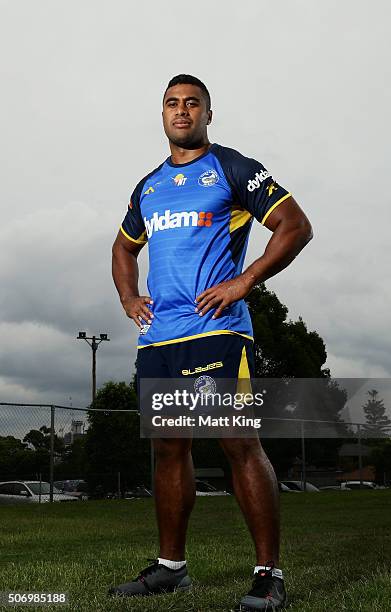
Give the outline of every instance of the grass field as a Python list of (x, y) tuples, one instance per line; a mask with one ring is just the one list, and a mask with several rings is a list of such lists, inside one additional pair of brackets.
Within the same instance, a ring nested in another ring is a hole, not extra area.
[[(193, 593), (124, 600), (112, 600), (106, 597), (107, 586), (135, 577), (140, 569), (148, 565), (147, 557), (155, 557), (157, 537), (154, 516), (153, 501), (149, 499), (8, 507), (0, 507), (0, 591), (65, 591), (69, 593), (70, 603), (66, 608), (46, 607), (38, 609), (106, 612), (119, 610), (201, 612), (216, 610), (229, 611), (250, 585), (254, 561), (252, 545), (234, 497), (208, 498), (198, 498), (189, 529), (187, 558), (194, 585)], [(280, 565), (284, 571), (288, 591), (290, 612), (356, 611), (387, 612), (391, 610), (391, 491), (331, 492), (316, 494), (282, 495), (282, 552)], [(33, 610), (37, 607), (19, 607), (15, 610)]]

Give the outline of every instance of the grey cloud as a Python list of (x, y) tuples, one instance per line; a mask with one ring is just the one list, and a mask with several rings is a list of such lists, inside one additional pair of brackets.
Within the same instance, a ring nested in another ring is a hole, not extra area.
[[(391, 94), (388, 43), (389, 4), (381, 0), (371, 7), (363, 1), (312, 3), (300, 0), (279, 4), (254, 1), (217, 3), (202, 2), (186, 8), (186, 21), (173, 5), (139, 6), (121, 0), (112, 5), (88, 1), (59, 6), (44, 0), (38, 3), (21, 2), (4, 8), (0, 28), (2, 95), (1, 207), (2, 211), (0, 276), (1, 294), (0, 396), (4, 398), (65, 403), (71, 395), (75, 404), (87, 405), (90, 393), (90, 356), (87, 347), (74, 339), (79, 328), (94, 333), (108, 331), (112, 340), (98, 351), (99, 380), (128, 380), (135, 360), (136, 330), (123, 314), (112, 283), (110, 269), (110, 247), (125, 212), (129, 194), (137, 181), (168, 155), (160, 117), (161, 93), (171, 75), (185, 70), (203, 77), (211, 91), (215, 118), (211, 128), (211, 138), (261, 160), (295, 196), (314, 224), (315, 238), (295, 263), (267, 284), (289, 308), (290, 317), (303, 316), (310, 329), (316, 329), (325, 340), (334, 376), (390, 376), (390, 291), (388, 287), (389, 214), (388, 171), (391, 138), (388, 117)], [(262, 227), (254, 227), (247, 257), (248, 263), (261, 254), (270, 234)], [(146, 292), (147, 253), (141, 254), (141, 291)], [(197, 30), (196, 44), (188, 34)]]

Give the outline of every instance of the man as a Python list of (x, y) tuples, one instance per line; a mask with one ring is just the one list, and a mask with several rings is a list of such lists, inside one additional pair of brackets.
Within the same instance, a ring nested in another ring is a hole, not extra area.
[[(169, 82), (163, 98), (163, 124), (172, 154), (161, 165), (141, 180), (132, 194), (128, 210), (113, 247), (113, 276), (124, 310), (140, 329), (137, 362), (138, 378), (178, 378), (200, 366), (221, 363), (219, 375), (230, 379), (254, 375), (252, 325), (244, 299), (256, 283), (264, 281), (285, 268), (312, 238), (311, 224), (291, 195), (275, 181), (262, 164), (231, 149), (209, 142), (207, 132), (212, 116), (209, 92), (200, 80), (190, 75), (178, 75)], [(256, 554), (253, 587), (238, 603), (237, 610), (279, 610), (287, 603), (283, 577), (279, 562), (279, 492), (274, 472), (257, 436), (253, 438), (223, 438), (219, 440), (232, 468), (234, 491), (254, 542)], [(185, 557), (185, 543), (188, 520), (195, 501), (195, 486), (190, 439), (154, 439), (156, 461), (155, 484), (155, 499), (160, 542), (159, 557), (134, 580), (111, 589), (110, 594), (123, 596), (148, 595), (191, 588)], [(254, 217), (273, 232), (264, 253), (242, 273), (242, 268), (250, 229)], [(137, 255), (147, 242), (149, 246), (148, 296), (139, 296)]]

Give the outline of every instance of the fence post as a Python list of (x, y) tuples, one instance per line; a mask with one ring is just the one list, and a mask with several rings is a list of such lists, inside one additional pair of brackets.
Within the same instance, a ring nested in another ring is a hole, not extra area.
[(53, 503), (54, 471), (54, 438), (55, 432), (54, 425), (55, 413), (55, 409), (54, 405), (51, 405), (51, 413), (50, 436), (50, 502)]
[(118, 500), (122, 499), (121, 498), (121, 475), (120, 471), (118, 471), (117, 476), (117, 490)]
[(302, 461), (302, 487), (303, 491), (306, 491), (306, 465), (305, 448), (305, 444), (304, 425), (304, 421), (301, 421), (301, 439)]
[(358, 443), (359, 461), (359, 473), (360, 483), (359, 488), (362, 489), (363, 480), (362, 475), (362, 451), (361, 430), (361, 425), (357, 424)]
[(154, 474), (155, 464), (154, 449), (153, 440), (151, 437), (150, 442), (151, 447), (150, 450), (150, 458), (151, 478), (151, 489), (152, 495), (154, 498)]

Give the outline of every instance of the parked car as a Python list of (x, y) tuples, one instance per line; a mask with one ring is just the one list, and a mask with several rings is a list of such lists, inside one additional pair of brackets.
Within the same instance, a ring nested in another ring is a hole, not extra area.
[(347, 481), (340, 484), (342, 490), (355, 490), (360, 489), (373, 490), (377, 489), (377, 485), (373, 482), (369, 481), (362, 481), (361, 488), (360, 485), (360, 481), (355, 480), (357, 481)]
[[(32, 481), (8, 481), (0, 483), (0, 505), (22, 504), (31, 503), (46, 503), (50, 501), (50, 485), (48, 482)], [(60, 502), (76, 502), (78, 498), (62, 493), (54, 487), (53, 490), (53, 501)]]
[(293, 490), (311, 492), (318, 492), (320, 491), (318, 487), (307, 481), (305, 489), (304, 489), (302, 481), (298, 481), (294, 480), (296, 481), (280, 481), (289, 488)]
[(226, 496), (230, 495), (228, 492), (216, 489), (215, 487), (207, 482), (197, 479), (196, 480), (196, 496)]
[(325, 486), (319, 487), (320, 492), (325, 491), (335, 490), (338, 491), (347, 491), (351, 490), (347, 487), (345, 488), (343, 488), (339, 485), (332, 485), (328, 486)]
[(112, 491), (108, 491), (104, 496), (105, 499), (111, 499), (109, 500), (115, 499), (119, 499), (119, 497), (118, 492)]
[(85, 480), (79, 479), (74, 479), (68, 480), (55, 481), (54, 485), (61, 493), (65, 493), (75, 497), (82, 501), (86, 501), (89, 497), (88, 492), (88, 486)]
[(125, 499), (134, 499), (141, 498), (152, 497), (152, 493), (148, 488), (143, 485), (142, 485), (135, 487), (131, 490), (127, 491), (125, 491), (124, 496)]
[(299, 493), (303, 491), (301, 491), (296, 489), (290, 488), (285, 484), (281, 482), (278, 482), (279, 491), (281, 492), (292, 493)]

